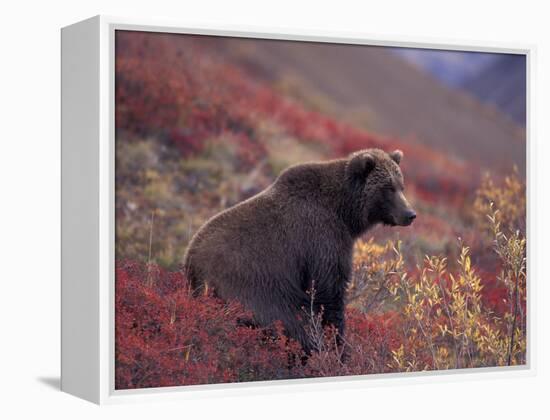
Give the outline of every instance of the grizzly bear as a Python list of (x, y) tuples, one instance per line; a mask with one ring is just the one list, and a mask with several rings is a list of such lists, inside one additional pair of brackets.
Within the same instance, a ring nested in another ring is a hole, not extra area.
[[(254, 316), (254, 323), (265, 327), (277, 320), (282, 321), (287, 335), (299, 341), (308, 354), (313, 348), (305, 324), (304, 310), (314, 309), (321, 317), (324, 325), (333, 324), (342, 338), (344, 333), (344, 316), (345, 294), (352, 269), (352, 252), (355, 239), (377, 224), (406, 226), (412, 223), (416, 215), (403, 194), (404, 184), (399, 164), (403, 155), (399, 149), (389, 154), (379, 149), (367, 149), (355, 153), (346, 158), (320, 162), (300, 164), (288, 168), (264, 191), (218, 214), (205, 223), (192, 238), (184, 258), (183, 269), (193, 289), (198, 292), (207, 287), (223, 300), (238, 299)], [(314, 300), (310, 292), (314, 284)]]

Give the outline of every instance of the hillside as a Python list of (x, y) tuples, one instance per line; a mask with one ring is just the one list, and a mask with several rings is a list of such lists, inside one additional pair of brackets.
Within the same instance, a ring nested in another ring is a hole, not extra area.
[(409, 139), (436, 149), (452, 157), (499, 169), (508, 169), (515, 163), (522, 171), (525, 167), (525, 131), (493, 108), (484, 106), (469, 95), (465, 95), (438, 82), (434, 78), (382, 47), (370, 47), (347, 45), (294, 43), (283, 41), (229, 39), (219, 51), (224, 57), (246, 68), (252, 76), (261, 78), (276, 86), (283, 85), (289, 79), (299, 85), (299, 89), (305, 89), (306, 95), (319, 97), (328, 109), (337, 109), (337, 116), (353, 123), (359, 123), (375, 133)]
[[(408, 195), (424, 213), (412, 229), (379, 229), (374, 233), (382, 237), (399, 234), (410, 242), (422, 232), (426, 235), (418, 254), (444, 249), (454, 240), (453, 230), (462, 228), (464, 223), (459, 216), (465, 201), (471, 199), (482, 173), (479, 166), (444, 150), (401, 138), (377, 135), (333, 115), (341, 111), (324, 112), (323, 107), (313, 110), (310, 92), (304, 101), (250, 74), (250, 65), (236, 66), (235, 60), (237, 48), (228, 51), (226, 41), (205, 37), (180, 37), (160, 36), (140, 39), (137, 33), (130, 38), (124, 34), (117, 39), (118, 56), (117, 65), (117, 248), (123, 256), (143, 259), (148, 253), (147, 226), (153, 210), (157, 212), (153, 245), (164, 264), (173, 268), (180, 259), (192, 234), (213, 214), (250, 196), (269, 185), (283, 168), (295, 163), (340, 157), (364, 148), (402, 149), (406, 156), (402, 165), (407, 181)], [(332, 89), (345, 84), (343, 77), (332, 85)]]

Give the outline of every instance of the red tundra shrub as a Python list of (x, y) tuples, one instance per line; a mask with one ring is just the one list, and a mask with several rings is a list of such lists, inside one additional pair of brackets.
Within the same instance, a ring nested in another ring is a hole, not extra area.
[(225, 303), (209, 295), (194, 298), (190, 293), (187, 283), (181, 273), (171, 273), (155, 266), (125, 262), (117, 264), (116, 273), (116, 362), (115, 387), (121, 389), (247, 381), (288, 378), (295, 376), (289, 362), (299, 351), (299, 346), (282, 335), (280, 325), (270, 330), (243, 326), (241, 320), (251, 319), (251, 315), (235, 302)]
[(116, 269), (116, 322), (115, 381), (116, 389), (125, 389), (296, 378), (352, 375), (387, 372), (392, 352), (400, 346), (397, 326), (393, 323), (398, 317), (392, 312), (368, 315), (352, 308), (346, 311), (347, 331), (344, 344), (336, 346), (337, 338), (334, 328), (326, 327), (319, 330), (322, 337), (311, 337), (320, 342), (318, 351), (306, 358), (298, 343), (284, 336), (282, 325), (278, 323), (270, 328), (252, 328), (246, 324), (253, 317), (236, 302), (223, 302), (210, 295), (192, 297), (186, 279), (178, 272), (169, 272), (155, 265), (147, 265), (130, 262), (119, 262)]

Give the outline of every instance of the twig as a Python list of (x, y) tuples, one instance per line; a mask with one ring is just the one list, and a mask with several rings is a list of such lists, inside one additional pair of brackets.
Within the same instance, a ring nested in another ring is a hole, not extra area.
[(151, 214), (150, 230), (149, 235), (149, 249), (148, 253), (147, 270), (147, 282), (148, 286), (152, 286), (151, 268), (152, 248), (153, 228), (155, 211), (153, 210)]
[(445, 310), (447, 314), (452, 332), (453, 344), (455, 348), (455, 367), (457, 370), (460, 366), (459, 359), (459, 350), (457, 342), (455, 335), (455, 329), (453, 321), (448, 304), (445, 291), (443, 287), (439, 281), (438, 285), (442, 294), (444, 305)]
[(511, 366), (512, 356), (514, 347), (516, 323), (517, 321), (518, 307), (519, 293), (519, 289), (518, 285), (519, 281), (519, 276), (515, 274), (515, 279), (514, 302), (514, 309), (513, 316), (511, 333), (510, 344), (507, 362), (508, 366)]

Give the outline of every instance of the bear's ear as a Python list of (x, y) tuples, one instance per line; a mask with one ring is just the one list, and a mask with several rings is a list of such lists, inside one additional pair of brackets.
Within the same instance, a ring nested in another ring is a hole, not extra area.
[(364, 180), (368, 175), (375, 167), (375, 158), (371, 154), (367, 152), (368, 153), (361, 153), (357, 154), (351, 158), (348, 164), (348, 173), (352, 179), (357, 179)]
[(403, 152), (400, 150), (396, 150), (392, 152), (389, 155), (393, 161), (394, 160), (399, 165), (403, 157)]

